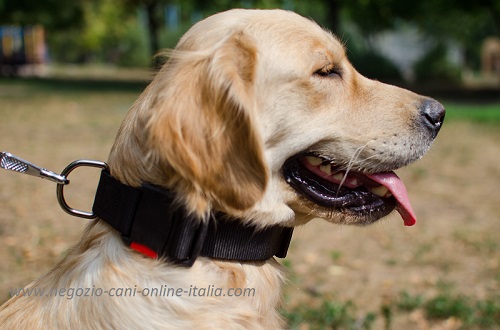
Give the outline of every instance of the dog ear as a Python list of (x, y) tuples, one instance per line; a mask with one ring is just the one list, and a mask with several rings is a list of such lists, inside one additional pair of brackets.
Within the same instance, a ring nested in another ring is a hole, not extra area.
[(235, 33), (208, 52), (174, 52), (169, 61), (159, 73), (151, 91), (155, 98), (152, 103), (153, 110), (149, 122), (149, 139), (150, 147), (157, 152), (157, 156), (166, 161), (174, 177), (169, 176), (172, 184), (184, 194), (188, 194), (191, 199), (187, 201), (190, 206), (198, 211), (214, 203), (223, 210), (245, 210), (254, 205), (263, 195), (267, 182), (268, 175), (263, 153), (263, 144), (255, 124), (255, 111), (254, 86), (257, 52), (252, 41), (242, 33)]

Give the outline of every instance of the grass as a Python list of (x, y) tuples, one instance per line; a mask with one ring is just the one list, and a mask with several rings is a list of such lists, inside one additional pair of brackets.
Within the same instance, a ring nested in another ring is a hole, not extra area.
[(500, 123), (500, 102), (497, 103), (483, 104), (476, 103), (466, 104), (448, 103), (444, 103), (447, 110), (446, 116), (446, 120), (464, 120), (482, 123), (491, 123), (496, 124)]
[(116, 92), (120, 93), (127, 92), (135, 92), (139, 93), (146, 87), (146, 82), (138, 80), (134, 81), (116, 79), (91, 79), (93, 78), (79, 79), (49, 78), (40, 79), (36, 78), (10, 79), (0, 78), (0, 98), (15, 98), (21, 95), (42, 95), (46, 93), (57, 93), (58, 95), (79, 94), (100, 93), (98, 94)]
[(375, 313), (369, 312), (358, 317), (356, 307), (352, 301), (342, 302), (336, 302), (323, 300), (319, 308), (302, 305), (289, 312), (283, 312), (290, 329), (297, 329), (301, 326), (307, 324), (310, 329), (371, 329), (374, 321), (377, 317)]
[(386, 330), (393, 329), (392, 323), (396, 315), (408, 314), (418, 310), (423, 311), (426, 319), (431, 322), (438, 322), (455, 318), (460, 325), (460, 329), (497, 329), (500, 324), (500, 296), (493, 295), (482, 300), (475, 300), (467, 296), (454, 294), (448, 290), (442, 290), (434, 296), (426, 299), (421, 295), (413, 295), (405, 291), (400, 292), (399, 297), (393, 301), (382, 305), (379, 311), (375, 311), (358, 313), (356, 306), (351, 300), (345, 302), (328, 300), (324, 298), (318, 298), (312, 303), (302, 304), (289, 311), (282, 311), (291, 329), (301, 329), (305, 328), (312, 329), (363, 330), (374, 329), (376, 319), (382, 320)]
[(464, 295), (455, 294), (449, 289), (441, 289), (436, 295), (428, 299), (424, 299), (423, 295), (412, 295), (405, 291), (401, 292), (398, 300), (396, 304), (399, 310), (405, 312), (411, 312), (418, 309), (422, 309), (429, 320), (444, 320), (454, 318), (460, 321), (464, 329), (491, 329), (500, 324), (500, 297), (493, 295), (482, 300), (475, 300)]
[[(441, 280), (436, 283), (437, 293), (429, 297), (419, 294), (412, 294), (405, 290), (400, 292), (398, 296), (394, 298), (383, 297), (382, 302), (378, 310), (364, 311), (359, 311), (355, 303), (351, 300), (343, 301), (339, 299), (333, 299), (323, 296), (311, 295), (307, 300), (301, 301), (292, 309), (282, 310), (282, 314), (288, 325), (289, 329), (312, 329), (359, 330), (383, 329), (388, 330), (399, 328), (393, 324), (396, 318), (408, 316), (416, 312), (422, 313), (427, 324), (438, 324), (452, 320), (454, 324), (458, 326), (452, 329), (476, 329), (480, 330), (499, 329), (500, 325), (500, 294), (493, 292), (487, 297), (478, 300), (462, 294), (454, 294), (454, 284), (445, 280)], [(290, 262), (286, 262), (285, 266), (291, 274), (291, 278), (297, 280)]]

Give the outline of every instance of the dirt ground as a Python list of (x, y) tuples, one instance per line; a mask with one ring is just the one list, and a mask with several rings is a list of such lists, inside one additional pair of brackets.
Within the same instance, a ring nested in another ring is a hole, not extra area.
[[(414, 227), (405, 227), (397, 214), (366, 228), (336, 226), (317, 219), (295, 231), (287, 259), (290, 266), (292, 279), (286, 289), (286, 309), (299, 304), (314, 303), (314, 297), (320, 296), (339, 301), (352, 300), (361, 311), (379, 311), (382, 303), (395, 298), (403, 290), (428, 297), (434, 295), (440, 282), (451, 285), (456, 293), (482, 299), (500, 291), (500, 198), (497, 190), (500, 183), (500, 130), (498, 125), (484, 125), (450, 120), (445, 125), (432, 149), (422, 160), (398, 172), (406, 184), (418, 221)], [(8, 151), (53, 171), (60, 171), (73, 160), (82, 158), (106, 160), (120, 122), (137, 95), (136, 91), (120, 91), (106, 90), (87, 93), (76, 91), (59, 91), (52, 89), (35, 93), (22, 84), (0, 85), (0, 151)], [(3, 245), (0, 255), (0, 302), (7, 300), (11, 289), (24, 286), (48, 270), (78, 238), (87, 221), (69, 216), (59, 208), (55, 195), (56, 185), (48, 181), (0, 170), (0, 241)], [(71, 185), (66, 189), (71, 203), (83, 209), (90, 209), (98, 176), (97, 170), (89, 169), (73, 173)], [(429, 323), (420, 312), (397, 315), (392, 329), (456, 329), (460, 325), (452, 322)], [(375, 328), (382, 328), (381, 322)]]

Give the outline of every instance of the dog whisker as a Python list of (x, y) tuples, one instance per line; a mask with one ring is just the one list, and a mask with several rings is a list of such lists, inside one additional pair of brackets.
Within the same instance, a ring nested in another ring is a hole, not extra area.
[(366, 144), (360, 147), (355, 151), (348, 164), (343, 178), (338, 187), (336, 195), (338, 198), (338, 195), (342, 186), (347, 178), (349, 172), (352, 168), (355, 162), (363, 150), (367, 145), (369, 143), (366, 143)]

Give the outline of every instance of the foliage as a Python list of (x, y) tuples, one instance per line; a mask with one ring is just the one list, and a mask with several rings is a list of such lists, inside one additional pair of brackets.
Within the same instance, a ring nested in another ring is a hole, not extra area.
[[(478, 69), (480, 50), (478, 41), (489, 35), (500, 35), (500, 0), (480, 0), (476, 1), (460, 0), (423, 0), (416, 2), (409, 2), (394, 0), (313, 0), (306, 1), (290, 0), (218, 0), (210, 2), (199, 0), (124, 0), (117, 1), (105, 0), (48, 0), (42, 1), (20, 0), (0, 0), (0, 24), (13, 24), (24, 25), (41, 24), (47, 29), (49, 46), (55, 59), (62, 61), (111, 61), (128, 65), (142, 65), (149, 62), (149, 58), (160, 49), (167, 46), (172, 47), (179, 36), (196, 20), (222, 10), (233, 8), (280, 8), (289, 9), (311, 18), (342, 36), (342, 22), (349, 21), (359, 27), (362, 35), (366, 38), (380, 31), (394, 28), (398, 20), (413, 23), (439, 43), (452, 39), (465, 47), (469, 66)], [(360, 48), (358, 58), (352, 58), (369, 76), (384, 79), (383, 74), (393, 77), (399, 74), (391, 64), (369, 49)], [(165, 6), (175, 6), (179, 8), (180, 26), (175, 29), (165, 27), (163, 15)], [(441, 57), (435, 65), (439, 68), (443, 63)]]
[(83, 0), (46, 0), (42, 1), (20, 0), (0, 0), (0, 25), (7, 25), (11, 24), (16, 25), (30, 25), (39, 24), (52, 31), (63, 29), (82, 26), (83, 22), (84, 15), (82, 6)]
[(452, 64), (447, 59), (447, 49), (443, 43), (439, 43), (414, 65), (416, 81), (421, 82), (428, 82), (441, 83), (445, 82), (452, 83), (460, 81), (460, 69)]
[(370, 45), (359, 30), (343, 23), (340, 28), (344, 30), (349, 30), (348, 37), (344, 42), (348, 57), (351, 62), (358, 72), (369, 78), (385, 81), (401, 81), (402, 77), (401, 73), (397, 67), (393, 63), (371, 47)]
[(94, 62), (110, 62), (122, 65), (147, 65), (149, 61), (144, 35), (144, 31), (137, 20), (135, 12), (123, 6), (116, 6), (116, 2), (112, 0), (90, 1), (42, 1), (31, 2), (27, 1), (13, 2), (9, 0), (0, 1), (5, 6), (0, 6), (0, 20), (5, 24), (19, 24), (23, 25), (41, 24), (48, 30), (47, 37), (49, 48), (49, 56), (53, 61), (71, 63)]
[(346, 19), (353, 21), (362, 31), (364, 35), (369, 36), (381, 31), (393, 29), (397, 23), (398, 19), (415, 24), (418, 28), (430, 37), (439, 42), (445, 42), (449, 40), (454, 40), (464, 47), (467, 55), (467, 63), (470, 67), (479, 68), (480, 41), (491, 35), (500, 35), (500, 0), (482, 0), (476, 1), (460, 0), (456, 1), (444, 0), (423, 0), (415, 2), (409, 2), (394, 0), (338, 0), (341, 4), (342, 12)]
[(500, 0), (484, 0), (474, 1), (460, 0), (456, 1), (444, 0), (423, 0), (416, 2), (407, 2), (395, 0), (339, 0), (342, 4), (342, 10), (367, 34), (392, 28), (396, 18), (414, 22), (423, 30), (437, 37), (463, 40), (471, 37), (478, 30), (489, 30), (489, 33), (500, 34)]
[(96, 58), (101, 62), (110, 62), (124, 65), (141, 64), (147, 64), (148, 54), (144, 51), (147, 46), (144, 39), (145, 32), (139, 25), (135, 16), (130, 14), (125, 7), (117, 7), (115, 1), (111, 0), (103, 0), (96, 3), (89, 2), (84, 5), (85, 28), (81, 36), (81, 49), (89, 56)]
[(353, 52), (349, 58), (352, 63), (357, 70), (362, 74), (369, 78), (385, 81), (390, 80), (401, 80), (401, 74), (398, 69), (391, 61), (387, 59), (382, 55), (373, 50), (369, 49), (364, 49), (361, 51), (357, 51)]

